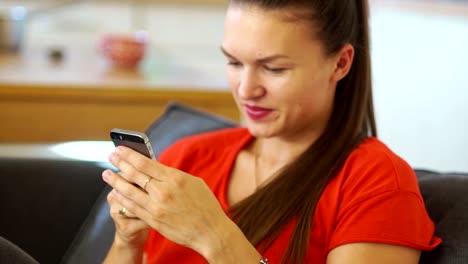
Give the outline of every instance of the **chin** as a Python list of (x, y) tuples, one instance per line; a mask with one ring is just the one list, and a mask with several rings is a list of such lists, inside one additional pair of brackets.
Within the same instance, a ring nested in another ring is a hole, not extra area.
[(245, 126), (253, 136), (267, 138), (276, 136), (278, 133), (280, 131), (271, 124), (267, 124), (265, 123), (263, 124), (249, 120), (245, 122), (244, 123)]

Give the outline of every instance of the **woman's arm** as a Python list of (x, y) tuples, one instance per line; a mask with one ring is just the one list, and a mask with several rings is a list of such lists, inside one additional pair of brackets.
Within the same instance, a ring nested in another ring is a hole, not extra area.
[(144, 222), (137, 218), (117, 201), (115, 192), (115, 189), (108, 194), (107, 198), (110, 208), (110, 215), (114, 222), (116, 231), (115, 232), (114, 240), (106, 258), (103, 263), (143, 263), (144, 246), (148, 238), (149, 230), (150, 227)]
[(337, 247), (328, 253), (327, 264), (372, 264), (376, 263), (383, 264), (392, 264), (396, 263), (401, 264), (418, 264), (421, 252), (421, 251), (412, 248), (394, 245), (379, 243), (351, 243)]
[(144, 251), (143, 248), (139, 248), (131, 247), (124, 243), (119, 242), (118, 239), (115, 239), (110, 249), (106, 258), (103, 263), (105, 264), (122, 263), (132, 263), (139, 264), (144, 263), (143, 260)]
[(201, 253), (209, 263), (218, 264), (233, 264), (242, 262), (244, 264), (258, 264), (262, 256), (259, 253), (256, 249), (245, 236), (235, 223), (231, 221), (224, 222), (224, 227), (214, 229), (212, 233), (213, 235), (211, 242), (207, 246)]

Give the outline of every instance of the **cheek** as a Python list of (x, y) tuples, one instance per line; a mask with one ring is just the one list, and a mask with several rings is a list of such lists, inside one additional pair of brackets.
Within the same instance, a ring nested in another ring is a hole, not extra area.
[(301, 76), (293, 75), (284, 78), (278, 78), (269, 83), (270, 90), (270, 94), (279, 102), (287, 107), (289, 106), (293, 106), (295, 107), (301, 105), (306, 101), (310, 99), (312, 94), (314, 93), (313, 88), (308, 80), (303, 78), (297, 78)]
[(238, 106), (240, 106), (240, 102), (238, 92), (239, 83), (240, 83), (239, 75), (231, 70), (229, 70), (228, 68), (226, 77), (227, 79), (228, 85), (230, 89), (234, 100)]
[(293, 115), (299, 118), (307, 116), (314, 116), (322, 112), (322, 109), (327, 105), (329, 101), (328, 97), (327, 86), (321, 81), (305, 80), (300, 82), (296, 82), (294, 86), (290, 85), (287, 92), (281, 93), (276, 95), (278, 100), (279, 100), (285, 109)]
[(239, 84), (239, 74), (233, 70), (227, 69), (226, 74), (227, 79), (228, 83), (229, 86), (232, 92), (234, 92), (236, 91)]

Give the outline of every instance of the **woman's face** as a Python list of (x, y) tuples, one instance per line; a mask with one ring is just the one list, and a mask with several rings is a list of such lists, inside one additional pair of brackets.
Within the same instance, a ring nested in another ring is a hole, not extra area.
[(237, 6), (233, 5), (228, 8), (225, 21), (225, 32), (222, 48), (228, 61), (227, 70), (228, 81), (234, 97), (244, 117), (245, 124), (253, 135), (263, 137), (296, 137), (300, 135), (321, 134), (327, 122), (332, 110), (336, 84), (331, 78), (336, 68), (336, 61), (330, 56), (326, 56), (320, 41), (314, 38), (313, 30), (308, 22), (300, 20), (285, 20), (286, 16), (278, 11), (266, 11), (258, 8)]

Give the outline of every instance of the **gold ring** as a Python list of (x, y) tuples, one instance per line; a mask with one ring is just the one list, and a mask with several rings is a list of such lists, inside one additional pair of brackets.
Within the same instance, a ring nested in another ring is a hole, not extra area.
[(153, 179), (152, 177), (148, 177), (145, 182), (143, 188), (144, 191), (146, 191), (147, 184)]
[(124, 207), (122, 207), (122, 208), (118, 210), (118, 214), (122, 216), (126, 216), (127, 209)]

